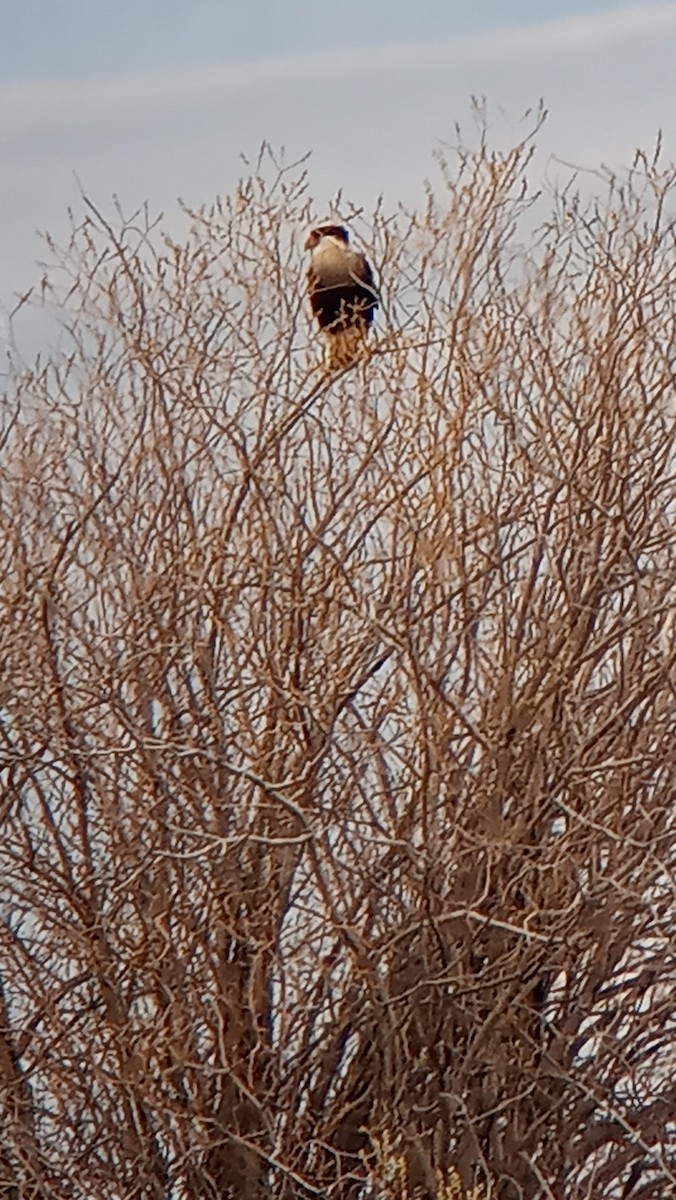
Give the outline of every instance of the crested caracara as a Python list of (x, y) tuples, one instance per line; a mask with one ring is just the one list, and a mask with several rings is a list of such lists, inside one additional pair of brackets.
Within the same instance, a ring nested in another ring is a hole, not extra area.
[(329, 369), (338, 369), (354, 363), (363, 351), (367, 333), (373, 321), (378, 299), (371, 268), (363, 253), (350, 249), (348, 232), (343, 226), (328, 224), (312, 229), (304, 245), (311, 253), (310, 267), (307, 273), (308, 289), (312, 310), (327, 341), (327, 355), (326, 364)]

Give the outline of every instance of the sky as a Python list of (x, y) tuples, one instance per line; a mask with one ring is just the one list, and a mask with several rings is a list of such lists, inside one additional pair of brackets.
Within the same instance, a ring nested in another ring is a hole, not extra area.
[(356, 203), (369, 207), (381, 191), (390, 205), (416, 200), (423, 177), (433, 174), (433, 150), (454, 137), (455, 124), (471, 127), (471, 96), (485, 96), (490, 122), (517, 122), (522, 111), (543, 99), (550, 115), (540, 139), (539, 170), (545, 171), (554, 156), (584, 168), (629, 163), (637, 146), (651, 148), (662, 128), (666, 158), (676, 159), (676, 4), (603, 0), (353, 0), (321, 4), (309, 0), (0, 0), (0, 319), (41, 275), (37, 262), (46, 255), (37, 231), (65, 234), (68, 207), (80, 208), (80, 186), (105, 211), (116, 194), (127, 211), (144, 202), (178, 222), (177, 197), (197, 206), (231, 190), (242, 171), (241, 153), (253, 158), (264, 139), (293, 159), (311, 150), (310, 186), (320, 206), (340, 187)]

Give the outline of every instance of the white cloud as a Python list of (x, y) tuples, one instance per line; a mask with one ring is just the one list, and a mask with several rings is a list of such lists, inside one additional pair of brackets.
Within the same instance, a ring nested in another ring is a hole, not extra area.
[(577, 15), (540, 24), (511, 30), (482, 39), (485, 51), (496, 54), (514, 53), (529, 54), (575, 48), (591, 48), (617, 40), (676, 30), (676, 3), (654, 3), (633, 5), (609, 11)]
[(116, 124), (138, 113), (150, 114), (169, 108), (240, 94), (262, 95), (277, 87), (304, 81), (307, 85), (325, 80), (388, 74), (453, 63), (466, 66), (471, 62), (529, 56), (557, 55), (575, 49), (592, 49), (618, 41), (676, 31), (676, 3), (637, 4), (619, 9), (581, 15), (447, 42), (400, 46), (395, 45), (281, 57), (234, 64), (215, 64), (170, 72), (145, 72), (123, 77), (66, 81), (38, 80), (0, 86), (0, 140), (10, 144), (36, 133), (45, 134), (64, 126), (83, 128), (102, 121)]

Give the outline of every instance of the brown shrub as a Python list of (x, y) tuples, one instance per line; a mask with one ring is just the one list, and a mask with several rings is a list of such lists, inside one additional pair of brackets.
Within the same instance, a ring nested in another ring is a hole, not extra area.
[(0, 1197), (126, 1200), (404, 1197), (593, 1200), (668, 1195), (676, 1182), (674, 1011), (675, 736), (673, 387), (675, 254), (667, 211), (675, 176), (643, 156), (593, 204), (559, 193), (536, 228), (526, 179), (531, 139), (500, 156), (480, 137), (477, 149), (458, 152), (420, 214), (338, 211), (367, 245), (385, 296), (372, 356), (353, 370), (327, 378), (305, 306), (300, 246), (311, 216), (303, 167), (278, 168), (267, 153), (230, 199), (192, 214), (184, 242), (170, 241), (142, 214), (107, 222), (91, 204), (51, 273), (46, 299), (62, 304), (71, 350), (18, 376), (7, 399), (0, 501), (2, 569), (1, 811)]

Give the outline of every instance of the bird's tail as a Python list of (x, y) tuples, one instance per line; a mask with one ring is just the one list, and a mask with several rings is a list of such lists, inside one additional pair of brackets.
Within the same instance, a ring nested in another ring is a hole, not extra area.
[(366, 352), (366, 331), (358, 327), (354, 327), (329, 333), (326, 336), (325, 363), (327, 370), (334, 371), (346, 368), (360, 359)]

